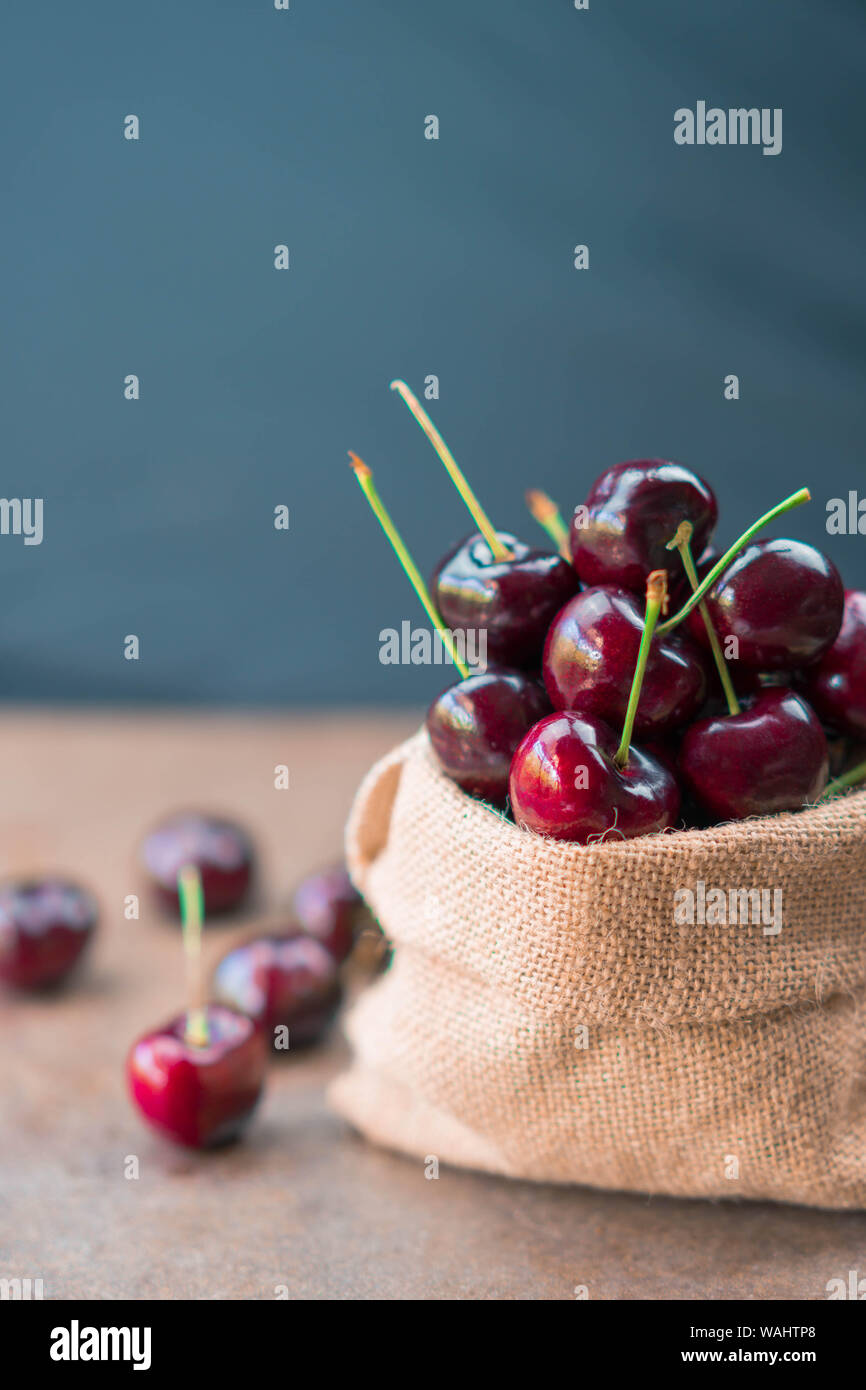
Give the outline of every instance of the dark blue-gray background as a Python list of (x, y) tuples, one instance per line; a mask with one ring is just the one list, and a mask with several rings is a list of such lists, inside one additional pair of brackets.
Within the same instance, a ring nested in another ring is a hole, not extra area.
[[(435, 417), (498, 525), (541, 537), (522, 511), (525, 487), (546, 486), (569, 510), (607, 464), (657, 454), (692, 465), (717, 487), (726, 539), (786, 492), (808, 482), (817, 499), (782, 528), (825, 546), (851, 584), (866, 584), (866, 537), (827, 538), (825, 501), (865, 484), (863, 462), (864, 272), (863, 142), (866, 16), (860, 0), (596, 0), (582, 13), (568, 0), (295, 0), (281, 13), (267, 0), (55, 0), (4, 7), (0, 82), (3, 139), (2, 495), (45, 498), (44, 544), (0, 536), (0, 695), (15, 699), (300, 704), (421, 701), (444, 683), (442, 672), (379, 665), (378, 631), (418, 612), (345, 463), (349, 446), (364, 456), (424, 569), (469, 525), (432, 451), (387, 382), (399, 374), (420, 390), (428, 373), (441, 378)], [(675, 146), (673, 112), (696, 103), (784, 108), (783, 151)], [(123, 636), (140, 636), (141, 661), (123, 660)], [(123, 400), (126, 374), (141, 376), (141, 401)], [(740, 375), (741, 400), (723, 400), (725, 374)], [(273, 507), (291, 507), (290, 532), (273, 530)], [(276, 243), (290, 246), (290, 271), (272, 268)], [(590, 270), (573, 269), (575, 244), (590, 245)], [(138, 143), (122, 138), (127, 113), (142, 121)], [(440, 117), (439, 142), (424, 140), (425, 115)]]

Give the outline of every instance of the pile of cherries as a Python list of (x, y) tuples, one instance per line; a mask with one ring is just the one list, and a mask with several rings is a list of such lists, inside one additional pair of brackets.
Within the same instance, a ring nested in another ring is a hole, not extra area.
[[(306, 877), (295, 892), (291, 920), (230, 950), (216, 966), (209, 1001), (201, 1008), (202, 1039), (189, 1037), (189, 1011), (141, 1037), (127, 1058), (127, 1080), (133, 1099), (144, 1117), (165, 1136), (190, 1147), (214, 1147), (238, 1135), (262, 1094), (268, 1059), (318, 1042), (334, 1019), (343, 994), (342, 968), (362, 936), (373, 938), (373, 923), (343, 867), (337, 867)], [(55, 990), (69, 976), (96, 930), (99, 910), (93, 897), (79, 885), (58, 878), (0, 884), (0, 981), (24, 991)], [(234, 823), (197, 813), (173, 816), (154, 829), (142, 843), (142, 860), (153, 895), (164, 910), (179, 913), (178, 879), (182, 870), (193, 868), (201, 887), (203, 914), (210, 918), (238, 911), (248, 900), (254, 876), (254, 852), (249, 836)], [(382, 953), (377, 932), (377, 963)]]
[[(846, 592), (833, 562), (811, 545), (788, 539), (750, 539), (716, 576), (699, 605), (692, 591), (719, 563), (711, 544), (717, 519), (717, 500), (705, 480), (674, 462), (643, 460), (618, 464), (599, 476), (555, 554), (530, 548), (509, 534), (497, 533), (498, 555), (482, 534), (474, 534), (447, 553), (432, 579), (432, 600), (446, 628), (486, 630), (489, 666), (452, 685), (434, 700), (425, 719), (432, 747), (444, 772), (465, 791), (512, 815), (519, 826), (555, 839), (586, 844), (612, 834), (624, 837), (799, 809), (820, 799), (828, 784), (831, 745), (839, 759), (835, 773), (866, 736), (866, 593)], [(661, 620), (655, 630), (646, 597), (651, 576)], [(866, 775), (862, 766), (842, 786)], [(808, 500), (806, 491), (787, 502)]]

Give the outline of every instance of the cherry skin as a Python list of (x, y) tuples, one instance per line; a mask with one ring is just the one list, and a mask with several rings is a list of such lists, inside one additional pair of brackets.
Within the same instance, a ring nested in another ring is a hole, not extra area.
[(849, 590), (845, 593), (842, 625), (834, 643), (821, 658), (817, 665), (806, 673), (804, 680), (804, 693), (820, 717), (832, 727), (856, 738), (866, 739), (866, 592)]
[(304, 931), (322, 943), (339, 964), (351, 953), (359, 924), (366, 911), (361, 896), (354, 887), (344, 867), (336, 866), (306, 877), (297, 888), (293, 904), (295, 914)]
[(543, 689), (535, 678), (516, 671), (497, 669), (474, 674), (449, 687), (434, 700), (427, 713), (426, 724), (432, 747), (445, 774), (469, 794), (502, 806), (507, 796), (512, 756), (529, 728), (550, 711), (550, 706)]
[(288, 1028), (290, 1049), (308, 1045), (318, 1040), (333, 1019), (342, 997), (337, 961), (323, 943), (296, 928), (285, 933), (265, 936), (248, 942), (231, 951), (219, 962), (214, 975), (214, 995), (218, 1001), (254, 1019), (273, 1048), (277, 1045), (276, 1028)]
[[(817, 662), (832, 645), (843, 621), (844, 589), (836, 567), (818, 549), (797, 540), (777, 539), (751, 542), (734, 560), (705, 600), (723, 650), (731, 638), (736, 638), (737, 661), (761, 672), (788, 671)], [(707, 645), (706, 630), (697, 609), (686, 618), (692, 635), (701, 643)]]
[(815, 713), (803, 698), (788, 688), (770, 687), (754, 698), (753, 703), (739, 714), (708, 718), (691, 725), (682, 740), (679, 757), (680, 774), (685, 788), (705, 810), (721, 821), (795, 810), (816, 801), (828, 782), (829, 758), (826, 738)]
[(639, 460), (621, 463), (606, 470), (594, 483), (585, 504), (589, 516), (577, 509), (571, 522), (570, 541), (575, 570), (585, 585), (615, 585), (643, 595), (648, 573), (658, 569), (668, 570), (670, 594), (678, 595), (689, 587), (678, 556), (666, 549), (683, 520), (691, 522), (693, 528), (692, 545), (694, 554), (701, 555), (717, 522), (717, 498), (706, 482), (690, 470), (678, 464), (661, 460)]
[(531, 548), (507, 533), (497, 532), (498, 537), (511, 552), (510, 560), (494, 560), (486, 541), (477, 533), (456, 544), (441, 561), (433, 578), (434, 602), (449, 629), (486, 634), (486, 661), (521, 668), (538, 666), (547, 627), (558, 610), (579, 586), (571, 566), (558, 554)]
[(245, 832), (231, 822), (197, 813), (186, 812), (171, 817), (150, 832), (143, 843), (141, 856), (157, 897), (163, 906), (179, 914), (177, 879), (180, 869), (187, 865), (195, 865), (201, 876), (205, 912), (208, 916), (230, 911), (241, 903), (249, 890), (253, 866), (252, 846)]
[[(551, 624), (544, 651), (544, 680), (553, 708), (574, 710), (601, 718), (618, 728), (624, 720), (644, 624), (644, 612), (636, 596), (620, 588), (601, 586), (585, 590), (570, 600)], [(635, 734), (651, 740), (694, 717), (707, 693), (707, 677), (703, 655), (693, 643), (676, 632), (668, 636), (656, 636), (652, 641), (635, 724)]]
[(513, 814), (518, 826), (555, 839), (585, 844), (610, 832), (612, 837), (633, 838), (673, 826), (679, 812), (680, 794), (675, 778), (663, 763), (638, 747), (631, 746), (625, 768), (619, 768), (613, 760), (620, 740), (611, 727), (598, 718), (567, 711), (547, 715), (528, 732), (515, 753), (511, 770), (510, 791)]
[(75, 965), (89, 942), (97, 921), (98, 911), (96, 903), (90, 894), (76, 885), (61, 879), (48, 878), (37, 881), (8, 882), (0, 885), (0, 980), (17, 988), (33, 990), (55, 986), (65, 978)]
[(205, 1011), (210, 1041), (202, 1046), (188, 1042), (184, 1036), (187, 1016), (183, 1015), (137, 1040), (127, 1058), (127, 1078), (131, 1096), (144, 1117), (154, 1128), (177, 1143), (194, 1148), (214, 1147), (236, 1138), (254, 1110), (263, 1087), (269, 1052), (265, 1036), (251, 1019), (226, 1007), (210, 1004)]

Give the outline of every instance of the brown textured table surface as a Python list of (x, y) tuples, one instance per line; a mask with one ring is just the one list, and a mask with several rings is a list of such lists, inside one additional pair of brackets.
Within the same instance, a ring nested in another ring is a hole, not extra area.
[[(292, 1299), (572, 1299), (579, 1284), (595, 1299), (825, 1299), (828, 1280), (866, 1272), (866, 1214), (826, 1213), (767, 1205), (689, 1202), (520, 1184), (447, 1169), (428, 1182), (420, 1164), (371, 1148), (327, 1110), (323, 1087), (346, 1057), (339, 1036), (316, 1054), (287, 1059), (273, 1068), (268, 1092), (243, 1145), (205, 1157), (172, 1148), (143, 1128), (125, 1096), (121, 1065), (132, 1038), (183, 1006), (183, 973), (178, 931), (143, 905), (140, 921), (123, 918), (124, 897), (141, 889), (133, 851), (145, 827), (166, 811), (185, 804), (223, 810), (248, 825), (262, 851), (261, 910), (208, 933), (207, 953), (217, 956), (261, 915), (287, 902), (296, 879), (339, 854), (342, 825), (354, 787), (374, 758), (412, 729), (410, 716), (301, 717), (7, 712), (0, 719), (0, 856), (3, 872), (50, 868), (68, 871), (97, 890), (104, 910), (99, 937), (75, 986), (53, 1000), (0, 999), (0, 1278), (43, 1278), (45, 1298), (271, 1299), (283, 1285)], [(289, 791), (273, 788), (276, 763), (290, 769)], [(139, 1179), (124, 1177), (129, 1155), (139, 1157)]]

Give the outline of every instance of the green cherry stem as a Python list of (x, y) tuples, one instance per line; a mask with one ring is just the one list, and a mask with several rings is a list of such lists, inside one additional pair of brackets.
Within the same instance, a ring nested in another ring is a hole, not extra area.
[[(720, 642), (705, 601), (701, 601), (698, 606), (706, 631), (730, 714), (739, 715), (741, 711)], [(692, 524), (688, 521), (683, 521), (678, 528), (677, 533), (667, 545), (668, 550), (678, 550), (688, 579), (693, 591), (698, 588), (699, 582), (691, 551), (690, 543), (693, 532)]]
[(670, 631), (681, 623), (684, 619), (701, 601), (736, 556), (763, 527), (778, 517), (812, 499), (808, 488), (802, 488), (772, 508), (751, 525), (729, 549), (709, 572), (680, 610), (658, 628), (660, 634)]
[(178, 876), (178, 889), (181, 911), (183, 944), (187, 968), (187, 986), (189, 1007), (186, 1014), (184, 1036), (186, 1041), (195, 1046), (206, 1046), (210, 1040), (204, 998), (201, 959), (201, 940), (204, 911), (203, 890), (199, 871), (194, 865), (187, 865), (180, 870)]
[(525, 494), (526, 505), (532, 516), (541, 526), (556, 546), (560, 555), (571, 564), (572, 560), (570, 545), (569, 531), (558, 506), (544, 491), (530, 488)]
[(819, 802), (827, 801), (837, 792), (853, 787), (866, 779), (866, 762), (862, 762), (829, 783), (820, 797)]
[(406, 383), (398, 379), (390, 382), (390, 389), (397, 391), (424, 432), (447, 471), (485, 540), (495, 561), (499, 562), (513, 558), (510, 549), (503, 544), (470, 485), (438, 430), (417, 398)]
[(379, 496), (374, 484), (372, 470), (352, 451), (348, 451), (351, 464), (363, 493), (387, 538), (434, 628), (447, 648), (452, 661), (464, 680), (470, 675), (469, 669), (458, 653), (451, 633), (444, 625), (434, 605), (428, 589)]
[(614, 756), (614, 762), (618, 768), (624, 768), (627, 763), (633, 729), (652, 640), (659, 617), (667, 602), (667, 571), (657, 570), (650, 573), (647, 579), (645, 621), (626, 712), (620, 744)]

